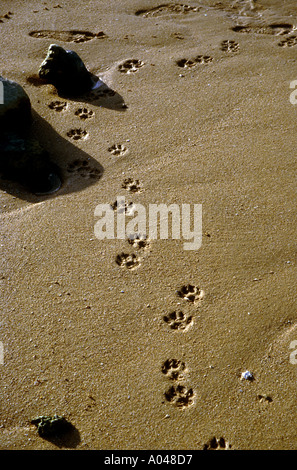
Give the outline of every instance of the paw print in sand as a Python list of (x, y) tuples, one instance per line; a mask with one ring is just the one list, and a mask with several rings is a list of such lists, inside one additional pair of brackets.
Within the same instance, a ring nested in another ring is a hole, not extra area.
[(221, 44), (221, 50), (227, 52), (231, 53), (234, 52), (238, 52), (240, 48), (238, 43), (236, 41), (232, 40), (223, 40)]
[(194, 398), (195, 396), (194, 392), (192, 388), (187, 388), (186, 386), (178, 384), (179, 385), (174, 385), (169, 388), (165, 393), (165, 397), (168, 402), (173, 405), (179, 408), (183, 408), (191, 406), (194, 402)]
[(123, 188), (131, 192), (139, 192), (140, 190), (140, 184), (139, 180), (133, 180), (132, 178), (129, 178), (125, 179), (122, 185), (122, 189)]
[(182, 298), (187, 301), (194, 303), (203, 299), (204, 293), (199, 287), (192, 285), (188, 284), (190, 285), (185, 285), (181, 287), (181, 289), (177, 292), (178, 296)]
[(213, 437), (204, 445), (203, 450), (227, 450), (231, 449), (231, 445), (222, 437), (221, 436), (218, 440), (216, 437)]
[(131, 59), (127, 60), (121, 64), (120, 64), (118, 68), (120, 72), (129, 74), (137, 72), (144, 64), (144, 62), (140, 60), (136, 59)]
[(188, 328), (192, 323), (193, 321), (192, 316), (187, 315), (185, 314), (181, 311), (174, 311), (166, 315), (163, 316), (163, 320), (169, 325), (171, 329), (178, 330), (184, 330)]
[(127, 147), (121, 144), (114, 144), (114, 145), (108, 148), (108, 151), (114, 155), (117, 156), (123, 156), (127, 151), (128, 150)]
[(88, 135), (88, 133), (87, 131), (80, 128), (78, 129), (72, 129), (67, 132), (67, 136), (72, 139), (75, 140), (79, 140), (86, 139)]
[(99, 169), (91, 167), (88, 161), (86, 160), (80, 160), (78, 159), (68, 164), (67, 171), (69, 173), (75, 173), (82, 177), (87, 178), (98, 178), (101, 176), (101, 172)]
[(56, 112), (60, 112), (66, 109), (67, 107), (67, 102), (63, 101), (57, 101), (59, 100), (51, 102), (48, 106), (49, 108), (56, 111)]
[(178, 380), (182, 378), (183, 378), (182, 374), (186, 367), (184, 362), (181, 361), (176, 359), (167, 359), (163, 364), (161, 369), (163, 374), (165, 374), (169, 379), (174, 380)]
[(131, 254), (125, 253), (121, 252), (123, 253), (117, 255), (116, 260), (116, 262), (119, 266), (124, 267), (130, 270), (132, 270), (138, 267), (140, 264), (139, 258), (133, 253)]
[(176, 63), (179, 67), (185, 68), (189, 68), (193, 67), (198, 64), (207, 64), (213, 61), (213, 58), (209, 56), (198, 55), (198, 56), (192, 59), (187, 59), (185, 58), (177, 60)]
[(85, 120), (90, 118), (94, 116), (94, 112), (93, 111), (88, 109), (84, 107), (85, 108), (79, 108), (75, 113), (75, 115), (79, 117), (80, 119)]
[(146, 237), (146, 235), (136, 234), (128, 238), (128, 243), (132, 245), (133, 247), (138, 249), (147, 248), (149, 247), (149, 243)]

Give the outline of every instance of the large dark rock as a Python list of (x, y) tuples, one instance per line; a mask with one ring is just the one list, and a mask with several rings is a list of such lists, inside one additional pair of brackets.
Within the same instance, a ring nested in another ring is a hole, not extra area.
[(96, 82), (96, 78), (89, 72), (76, 52), (64, 49), (60, 46), (53, 44), (50, 45), (45, 59), (40, 66), (39, 71), (39, 77), (48, 83), (55, 86), (60, 94), (67, 96), (78, 96), (90, 91)]
[(3, 95), (3, 101), (0, 105), (0, 132), (13, 129), (19, 132), (26, 132), (31, 123), (31, 105), (29, 97), (23, 88), (18, 83), (4, 78), (0, 76), (0, 86), (2, 87)]
[(0, 80), (3, 84), (3, 101), (0, 105), (0, 173), (6, 179), (20, 183), (29, 191), (36, 194), (49, 194), (59, 189), (61, 185), (61, 180), (59, 174), (59, 169), (51, 162), (49, 154), (40, 144), (32, 133), (31, 125), (32, 121), (30, 100), (24, 89), (17, 83), (0, 77)]

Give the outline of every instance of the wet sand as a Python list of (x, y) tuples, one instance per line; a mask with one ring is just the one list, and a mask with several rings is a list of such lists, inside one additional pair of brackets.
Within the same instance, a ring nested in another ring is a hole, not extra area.
[[(295, 429), (297, 365), (292, 360), (292, 342), (297, 340), (296, 321), (296, 106), (290, 103), (290, 83), (297, 79), (296, 61), (297, 41), (297, 8), (294, 1), (217, 1), (191, 2), (186, 8), (180, 3), (157, 4), (154, 0), (90, 1), (82, 11), (81, 2), (53, 1), (1, 1), (1, 76), (20, 82), (32, 100), (36, 135), (63, 171), (64, 183), (60, 191), (48, 197), (33, 196), (13, 183), (0, 179), (1, 235), (1, 306), (0, 339), (4, 348), (0, 392), (0, 449), (58, 449), (57, 443), (40, 438), (30, 420), (41, 415), (64, 415), (77, 430), (61, 447), (83, 449), (203, 449), (214, 437), (224, 449), (296, 449), (297, 441)], [(151, 240), (134, 247), (127, 239), (98, 240), (94, 233), (96, 205), (114, 203), (118, 196), (125, 196), (127, 203), (152, 204), (203, 204), (203, 241), (200, 250), (184, 250), (183, 240)], [(36, 77), (49, 45), (55, 43), (78, 53), (90, 71), (104, 81), (106, 91), (83, 101), (60, 97), (52, 85), (41, 85)], [(188, 285), (204, 292), (195, 302), (185, 299)], [(253, 373), (253, 381), (241, 378), (244, 371)], [(122, 253), (133, 255), (131, 269)]]

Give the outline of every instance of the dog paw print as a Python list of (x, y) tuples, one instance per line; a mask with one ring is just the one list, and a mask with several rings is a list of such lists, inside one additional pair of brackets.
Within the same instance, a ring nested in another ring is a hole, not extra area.
[(271, 403), (273, 401), (272, 397), (266, 394), (260, 394), (257, 396), (257, 400), (258, 399), (260, 403)]
[(11, 15), (13, 15), (13, 12), (10, 12), (9, 10), (9, 12), (5, 14), (0, 16), (0, 23), (4, 22), (6, 20), (11, 19)]
[(128, 60), (127, 60), (121, 64), (120, 64), (118, 68), (120, 72), (129, 74), (132, 73), (137, 72), (144, 64), (144, 62), (140, 60), (136, 59), (130, 59)]
[(223, 40), (221, 44), (221, 50), (225, 52), (231, 53), (238, 52), (240, 48), (238, 43), (236, 41), (232, 40)]
[(218, 440), (216, 437), (213, 437), (204, 445), (203, 450), (227, 450), (231, 449), (231, 445), (222, 437), (221, 436)]
[(161, 369), (163, 374), (164, 374), (171, 380), (178, 380), (183, 378), (182, 374), (186, 367), (184, 362), (181, 361), (176, 359), (167, 359), (163, 364)]
[(190, 406), (193, 404), (195, 395), (193, 389), (191, 388), (187, 388), (186, 386), (178, 384), (179, 385), (174, 385), (167, 389), (164, 395), (165, 395), (166, 400), (171, 404), (179, 408), (185, 408)]
[(187, 59), (185, 58), (177, 60), (176, 63), (179, 67), (186, 68), (190, 68), (195, 66), (198, 64), (207, 64), (213, 61), (213, 58), (209, 56), (199, 55), (198, 56), (192, 59)]
[(203, 299), (204, 293), (199, 287), (192, 285), (188, 284), (190, 285), (185, 285), (181, 287), (181, 289), (177, 292), (178, 296), (182, 298), (187, 301), (194, 303)]
[(139, 180), (133, 180), (132, 178), (128, 178), (126, 179), (125, 179), (122, 185), (122, 189), (123, 188), (130, 192), (139, 192), (141, 188)]
[(131, 254), (125, 253), (121, 252), (123, 253), (117, 255), (116, 259), (116, 263), (121, 267), (124, 267), (130, 270), (132, 270), (136, 268), (140, 265), (140, 261), (138, 257), (133, 253)]
[(86, 139), (88, 135), (88, 133), (87, 131), (80, 128), (76, 129), (72, 129), (67, 132), (67, 136), (72, 139), (75, 140), (79, 140)]
[(88, 109), (84, 107), (85, 108), (80, 108), (75, 111), (75, 115), (79, 117), (80, 119), (84, 120), (92, 118), (94, 116), (94, 112), (93, 111)]
[(55, 112), (60, 112), (66, 109), (67, 107), (67, 102), (63, 101), (53, 101), (47, 106), (51, 109), (57, 111)]
[(114, 155), (117, 156), (123, 156), (127, 151), (128, 150), (127, 147), (121, 144), (114, 144), (114, 145), (108, 148), (108, 151)]
[(69, 173), (74, 173), (79, 174), (79, 176), (86, 178), (98, 178), (102, 175), (100, 170), (96, 168), (92, 168), (87, 160), (75, 160), (72, 162), (68, 164), (67, 171)]
[(292, 47), (296, 45), (297, 45), (297, 37), (295, 36), (291, 36), (281, 41), (278, 45), (281, 47)]
[(209, 63), (213, 61), (213, 58), (210, 56), (198, 55), (194, 60), (199, 64), (205, 64)]
[(149, 243), (147, 239), (146, 235), (138, 234), (136, 234), (128, 238), (128, 243), (137, 249), (144, 249), (149, 247)]
[(187, 315), (185, 314), (181, 311), (173, 311), (167, 315), (163, 316), (163, 321), (167, 323), (170, 328), (176, 330), (186, 330), (193, 322), (192, 316)]
[(113, 210), (118, 212), (120, 213), (124, 213), (127, 215), (133, 215), (134, 211), (134, 207), (135, 207), (133, 203), (127, 203), (123, 200), (119, 200), (117, 199), (111, 206)]
[(96, 98), (112, 97), (116, 95), (116, 92), (113, 90), (109, 88), (100, 88), (100, 89), (97, 93), (97, 94), (95, 93)]

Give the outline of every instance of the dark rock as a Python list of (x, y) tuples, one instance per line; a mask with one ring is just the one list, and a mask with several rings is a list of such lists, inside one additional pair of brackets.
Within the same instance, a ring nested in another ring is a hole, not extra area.
[(37, 426), (37, 430), (39, 435), (44, 438), (60, 437), (69, 431), (72, 427), (71, 423), (67, 421), (64, 417), (61, 417), (57, 415), (52, 416), (54, 417), (46, 416), (41, 416), (37, 418), (32, 420), (31, 423)]
[(0, 84), (3, 88), (3, 103), (0, 104), (0, 126), (2, 132), (8, 129), (18, 130), (20, 132), (26, 132), (31, 123), (31, 105), (29, 97), (23, 88), (18, 83), (4, 78), (0, 76)]
[(3, 88), (3, 101), (0, 105), (0, 174), (5, 178), (20, 183), (31, 192), (39, 195), (52, 193), (61, 187), (61, 180), (59, 174), (59, 170), (50, 160), (49, 154), (32, 134), (32, 120), (30, 99), (24, 89), (16, 82), (0, 77)]
[(49, 46), (47, 55), (45, 59), (42, 63), (39, 69), (39, 77), (48, 83), (54, 85), (57, 89), (59, 93), (65, 96), (78, 96), (90, 91), (98, 79), (89, 72), (76, 52), (64, 49), (60, 46), (53, 44)]

